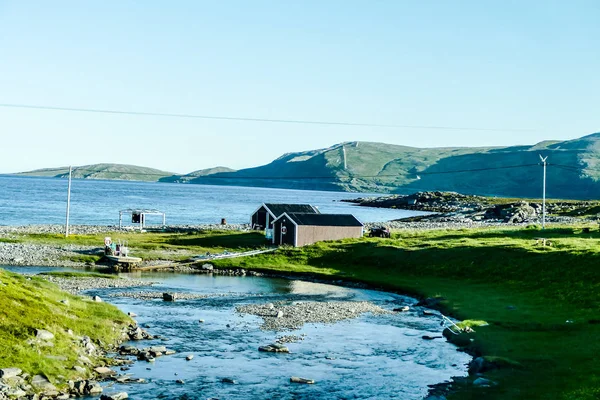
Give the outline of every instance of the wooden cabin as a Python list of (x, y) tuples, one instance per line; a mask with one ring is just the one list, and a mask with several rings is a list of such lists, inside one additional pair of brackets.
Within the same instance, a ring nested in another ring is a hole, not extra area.
[(314, 206), (307, 204), (288, 204), (264, 203), (251, 215), (251, 228), (257, 230), (264, 230), (266, 235), (267, 239), (272, 239), (273, 221), (284, 213), (297, 213), (320, 214), (320, 211)]
[(363, 224), (351, 214), (324, 214), (292, 213), (284, 213), (273, 222), (273, 236), (272, 240), (275, 245), (290, 245), (295, 247), (299, 247), (320, 241), (329, 240), (336, 240), (348, 238), (360, 238), (363, 234)]

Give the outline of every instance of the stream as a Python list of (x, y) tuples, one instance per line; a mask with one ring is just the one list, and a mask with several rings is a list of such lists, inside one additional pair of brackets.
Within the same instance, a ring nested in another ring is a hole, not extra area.
[[(454, 376), (467, 376), (466, 365), (471, 358), (443, 339), (423, 340), (422, 335), (441, 336), (440, 318), (423, 316), (421, 307), (404, 313), (366, 314), (331, 324), (309, 323), (296, 330), (278, 332), (261, 330), (262, 317), (236, 312), (236, 307), (248, 304), (349, 301), (368, 301), (387, 310), (416, 303), (414, 299), (391, 293), (296, 280), (255, 277), (239, 277), (153, 272), (122, 274), (121, 275), (156, 283), (150, 287), (121, 289), (100, 289), (88, 291), (87, 295), (97, 295), (126, 312), (134, 312), (139, 324), (151, 333), (169, 339), (127, 343), (139, 347), (162, 345), (176, 351), (175, 355), (159, 357), (153, 362), (138, 361), (126, 372), (147, 380), (147, 384), (124, 384), (106, 383), (106, 393), (125, 391), (133, 399), (418, 399), (425, 397), (429, 385), (445, 381)], [(165, 302), (159, 299), (145, 300), (125, 296), (111, 298), (111, 294), (142, 291), (173, 292), (209, 295), (205, 298)], [(283, 335), (294, 335), (303, 339), (286, 345), (290, 350), (290, 354), (259, 352), (257, 347), (270, 344)], [(315, 380), (313, 385), (290, 383), (292, 375)], [(43, 270), (32, 267), (9, 268), (16, 272), (36, 273)], [(223, 383), (223, 378), (235, 380), (237, 384)], [(189, 354), (195, 357), (189, 361), (185, 359)]]

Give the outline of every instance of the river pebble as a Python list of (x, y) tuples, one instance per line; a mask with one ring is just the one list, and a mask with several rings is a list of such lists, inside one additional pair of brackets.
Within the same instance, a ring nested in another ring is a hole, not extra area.
[[(167, 293), (172, 296), (177, 300), (189, 300), (210, 298), (219, 297), (228, 297), (232, 296), (239, 297), (255, 295), (256, 294), (242, 293), (221, 293), (199, 294), (195, 293), (173, 292)], [(165, 292), (139, 291), (134, 292), (118, 292), (109, 294), (109, 297), (125, 297), (144, 300), (163, 299)], [(203, 322), (205, 321), (201, 320), (199, 321)]]

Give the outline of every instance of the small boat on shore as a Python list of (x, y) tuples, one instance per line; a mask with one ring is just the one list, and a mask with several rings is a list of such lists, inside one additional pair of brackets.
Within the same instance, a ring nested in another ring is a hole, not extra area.
[(113, 262), (121, 264), (134, 264), (142, 262), (142, 258), (138, 257), (125, 256), (109, 255), (105, 255), (106, 259), (107, 259)]
[(121, 242), (120, 239), (118, 244), (113, 244), (111, 237), (106, 237), (104, 242), (105, 244), (105, 259), (110, 262), (115, 270), (117, 271), (121, 270), (128, 271), (132, 270), (135, 265), (141, 263), (143, 258), (129, 256), (128, 253), (129, 249), (126, 242)]

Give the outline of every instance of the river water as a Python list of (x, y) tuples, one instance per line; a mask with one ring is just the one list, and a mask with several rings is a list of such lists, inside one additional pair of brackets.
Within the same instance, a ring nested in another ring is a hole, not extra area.
[[(244, 187), (124, 181), (111, 181), (76, 179), (72, 181), (70, 223), (84, 225), (117, 225), (119, 221), (119, 210), (130, 208), (148, 208), (161, 210), (166, 213), (167, 224), (210, 224), (219, 223), (223, 217), (230, 223), (249, 223), (250, 215), (263, 203), (306, 203), (315, 205), (324, 213), (352, 213), (363, 222), (379, 222), (422, 214), (414, 211), (360, 207), (339, 200), (368, 196), (377, 196), (373, 194)], [(63, 224), (65, 220), (67, 197), (67, 183), (66, 179), (10, 176), (0, 176), (0, 225)], [(162, 223), (162, 217), (148, 216), (148, 223)]]
[[(306, 324), (299, 330), (283, 332), (262, 331), (260, 317), (236, 314), (235, 307), (240, 305), (283, 301), (287, 302), (370, 301), (388, 310), (415, 302), (410, 298), (390, 293), (294, 280), (256, 277), (239, 277), (161, 273), (134, 273), (129, 276), (157, 283), (152, 287), (125, 289), (135, 291), (184, 292), (215, 295), (208, 298), (172, 302), (133, 299), (129, 297), (111, 297), (111, 293), (123, 292), (123, 289), (103, 289), (88, 292), (116, 305), (125, 312), (134, 312), (139, 325), (147, 325), (150, 333), (167, 337), (169, 341), (152, 340), (130, 343), (136, 346), (164, 345), (178, 352), (174, 355), (159, 357), (152, 363), (137, 361), (128, 372), (135, 377), (148, 379), (148, 384), (119, 384), (105, 387), (105, 392), (127, 391), (132, 399), (418, 399), (427, 394), (427, 385), (441, 382), (453, 376), (465, 376), (469, 356), (457, 350), (443, 339), (423, 340), (422, 335), (441, 335), (440, 320), (436, 317), (424, 317), (417, 308), (409, 312), (378, 315), (364, 314), (358, 318), (331, 324)], [(302, 341), (288, 344), (291, 354), (262, 353), (257, 350), (259, 346), (272, 343), (283, 334), (306, 335)], [(314, 385), (293, 384), (289, 380), (292, 375), (316, 380)], [(36, 273), (50, 268), (12, 267), (12, 271)], [(238, 381), (235, 385), (220, 382), (224, 377)], [(189, 353), (195, 355), (191, 361), (184, 360)], [(175, 383), (179, 379), (186, 384)]]

